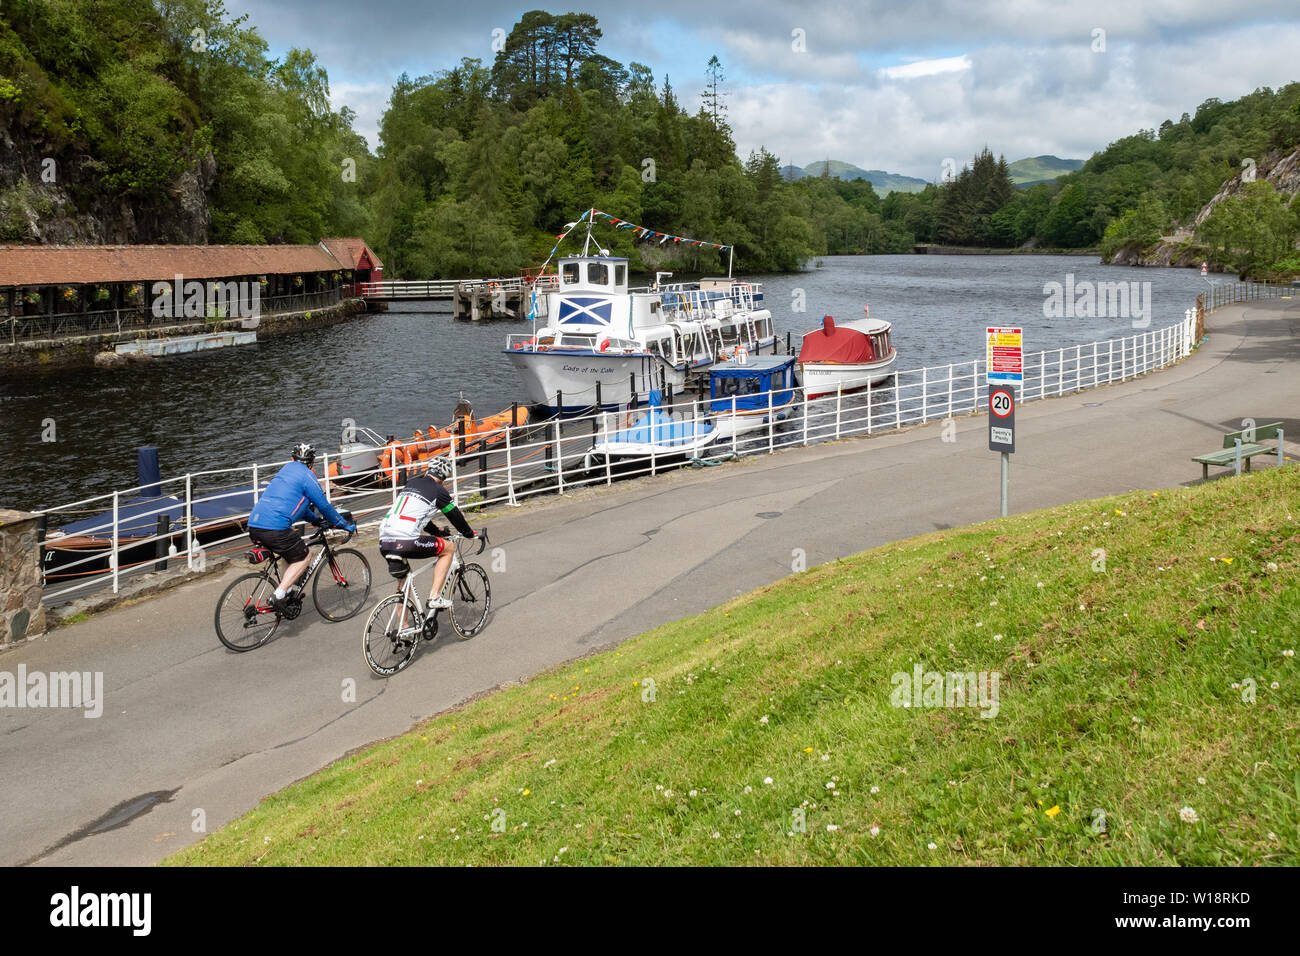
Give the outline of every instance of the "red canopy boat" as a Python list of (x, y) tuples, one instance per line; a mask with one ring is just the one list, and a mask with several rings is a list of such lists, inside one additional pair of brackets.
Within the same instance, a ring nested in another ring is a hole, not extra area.
[(822, 328), (804, 334), (797, 362), (801, 382), (810, 398), (831, 394), (854, 392), (882, 382), (889, 377), (896, 358), (896, 351), (889, 341), (890, 323), (878, 320), (864, 319), (836, 324), (830, 315), (823, 318)]

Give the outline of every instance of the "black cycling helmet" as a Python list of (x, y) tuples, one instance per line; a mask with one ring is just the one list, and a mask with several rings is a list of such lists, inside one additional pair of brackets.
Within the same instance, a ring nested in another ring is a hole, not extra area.
[(452, 475), (452, 467), (450, 461), (444, 457), (438, 457), (431, 460), (428, 465), (427, 473), (440, 481), (444, 481)]
[(300, 442), (293, 447), (292, 456), (293, 460), (302, 462), (310, 467), (313, 463), (317, 453), (314, 445), (306, 442)]

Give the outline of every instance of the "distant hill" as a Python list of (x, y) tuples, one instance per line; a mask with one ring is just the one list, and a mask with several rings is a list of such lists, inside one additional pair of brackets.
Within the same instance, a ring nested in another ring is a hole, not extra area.
[(1042, 155), (1034, 157), (1017, 160), (1008, 165), (1013, 184), (1020, 187), (1025, 187), (1053, 180), (1062, 175), (1079, 170), (1083, 167), (1085, 160), (1073, 159), (1062, 159), (1053, 155)]
[(814, 162), (803, 168), (789, 164), (782, 168), (782, 176), (788, 180), (793, 181), (807, 177), (819, 177), (829, 164), (829, 175), (847, 181), (857, 179), (864, 179), (871, 182), (876, 191), (882, 196), (894, 191), (912, 193), (920, 192), (927, 184), (926, 180), (880, 170), (866, 170), (849, 163), (833, 160), (827, 161), (823, 160)]

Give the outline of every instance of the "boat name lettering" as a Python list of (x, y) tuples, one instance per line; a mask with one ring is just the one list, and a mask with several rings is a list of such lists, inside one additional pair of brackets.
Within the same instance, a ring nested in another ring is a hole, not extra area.
[(611, 367), (580, 366), (564, 365), (562, 370), (567, 372), (603, 374), (609, 374), (615, 370)]

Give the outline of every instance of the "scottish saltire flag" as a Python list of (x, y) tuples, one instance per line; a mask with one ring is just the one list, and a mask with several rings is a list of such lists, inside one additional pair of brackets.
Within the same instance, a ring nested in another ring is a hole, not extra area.
[(562, 298), (559, 304), (558, 322), (562, 324), (582, 324), (609, 325), (612, 319), (612, 302), (606, 298), (573, 296)]

